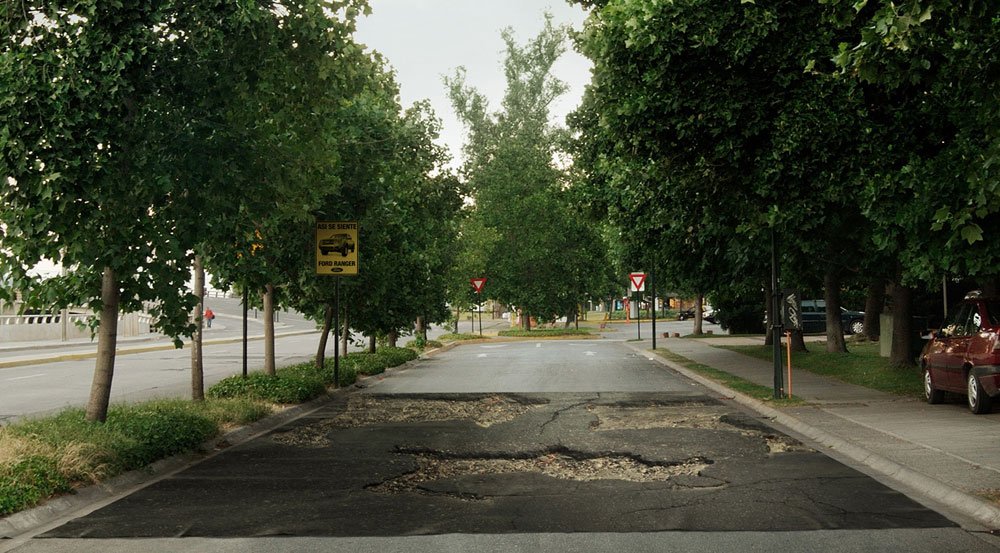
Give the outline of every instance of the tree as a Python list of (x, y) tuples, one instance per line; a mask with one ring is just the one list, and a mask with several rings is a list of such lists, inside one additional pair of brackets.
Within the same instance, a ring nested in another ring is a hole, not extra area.
[[(655, 4), (612, 0), (596, 3), (578, 43), (582, 51), (595, 62), (594, 78), (573, 121), (580, 137), (577, 159), (595, 182), (592, 195), (612, 208), (612, 220), (629, 230), (635, 244), (651, 244), (667, 262), (667, 276), (681, 288), (710, 293), (723, 288), (754, 289), (764, 282), (768, 273), (768, 243), (772, 230), (780, 236), (782, 270), (814, 271), (820, 259), (832, 312), (839, 311), (837, 294), (852, 244), (868, 240), (862, 215), (851, 199), (862, 186), (867, 155), (876, 143), (861, 139), (869, 126), (860, 89), (819, 71), (832, 38), (831, 29), (816, 25), (821, 7), (793, 2), (739, 3), (699, 0)], [(827, 347), (840, 352), (845, 349), (838, 321), (832, 321)]]
[(496, 236), (489, 254), (490, 294), (501, 302), (521, 308), (527, 325), (532, 314), (547, 319), (574, 312), (590, 286), (588, 268), (604, 264), (599, 235), (571, 212), (563, 193), (567, 182), (565, 173), (554, 165), (553, 157), (566, 131), (549, 126), (548, 105), (565, 91), (565, 85), (551, 76), (551, 66), (565, 49), (566, 29), (552, 27), (550, 16), (546, 16), (546, 26), (537, 37), (524, 46), (518, 46), (510, 29), (501, 33), (506, 45), (505, 73), (507, 84), (502, 111), (490, 113), (485, 96), (466, 85), (464, 71), (460, 69), (446, 81), (455, 110), (468, 129), (463, 170), (475, 199), (475, 217)]

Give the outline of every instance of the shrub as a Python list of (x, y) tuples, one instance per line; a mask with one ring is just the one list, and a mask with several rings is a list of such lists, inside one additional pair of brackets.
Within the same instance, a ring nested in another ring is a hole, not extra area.
[(528, 331), (513, 329), (515, 330), (503, 330), (498, 333), (499, 336), (508, 337), (543, 337), (566, 336), (590, 336), (591, 334), (588, 330), (584, 329), (566, 328), (564, 329), (539, 329)]
[(245, 378), (240, 375), (230, 376), (209, 388), (208, 395), (214, 398), (253, 398), (280, 404), (292, 404), (304, 402), (324, 394), (326, 389), (323, 377), (309, 374), (304, 371), (298, 372), (293, 371), (273, 376), (258, 372), (252, 373)]
[(480, 339), (483, 337), (477, 334), (459, 333), (445, 333), (437, 338), (442, 342), (473, 340)]
[(420, 355), (415, 351), (408, 348), (403, 348), (383, 347), (378, 350), (377, 355), (378, 355), (385, 359), (388, 367), (393, 367), (398, 366), (410, 361), (417, 359)]
[(430, 340), (424, 341), (422, 347), (418, 347), (418, 343), (417, 340), (412, 340), (405, 344), (406, 348), (411, 349), (418, 351), (422, 351), (426, 349), (434, 349), (438, 348), (443, 347), (442, 342), (437, 340)]
[(388, 366), (386, 359), (378, 354), (374, 354), (366, 352), (355, 352), (347, 355), (344, 359), (347, 365), (353, 367), (358, 374), (373, 375), (382, 373)]

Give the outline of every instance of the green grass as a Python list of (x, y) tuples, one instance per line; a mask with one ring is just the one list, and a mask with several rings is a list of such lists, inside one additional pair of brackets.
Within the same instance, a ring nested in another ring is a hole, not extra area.
[(668, 350), (658, 349), (654, 353), (699, 374), (726, 386), (732, 390), (766, 403), (773, 407), (783, 407), (801, 405), (806, 402), (795, 397), (788, 399), (775, 399), (773, 389), (753, 383), (723, 371), (701, 364)]
[(593, 336), (593, 334), (586, 329), (564, 328), (566, 329), (558, 328), (554, 329), (538, 329), (527, 331), (516, 329), (499, 331), (498, 335), (504, 337), (528, 337), (539, 338), (550, 337), (573, 336)]
[[(795, 368), (834, 378), (847, 383), (854, 384), (897, 395), (912, 397), (923, 397), (923, 391), (920, 371), (912, 367), (894, 367), (887, 358), (879, 356), (879, 344), (875, 342), (861, 342), (848, 344), (849, 354), (825, 352), (825, 342), (812, 342), (807, 344), (809, 352), (792, 352), (792, 364)], [(772, 360), (772, 346), (716, 346), (768, 361)]]

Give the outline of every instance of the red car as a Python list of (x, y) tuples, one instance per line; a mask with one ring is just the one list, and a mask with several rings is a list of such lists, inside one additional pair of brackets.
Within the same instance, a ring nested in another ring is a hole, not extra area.
[(925, 346), (920, 358), (923, 371), (925, 397), (933, 405), (943, 400), (945, 391), (966, 395), (969, 409), (976, 414), (990, 413), (993, 399), (1000, 395), (1000, 299), (984, 298), (977, 292), (972, 292), (960, 303), (944, 327), (936, 332)]

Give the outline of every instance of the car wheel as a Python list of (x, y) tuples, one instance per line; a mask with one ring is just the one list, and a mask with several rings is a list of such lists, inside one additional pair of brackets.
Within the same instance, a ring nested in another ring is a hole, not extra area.
[(864, 331), (864, 324), (862, 320), (855, 320), (850, 322), (849, 327), (852, 334), (862, 334)]
[(924, 368), (924, 389), (926, 401), (930, 404), (938, 404), (942, 402), (944, 398), (944, 391), (934, 388), (930, 370), (929, 368)]
[(970, 371), (967, 376), (967, 390), (968, 406), (971, 412), (975, 414), (984, 414), (990, 412), (991, 408), (991, 402), (989, 397), (982, 388), (975, 374)]

